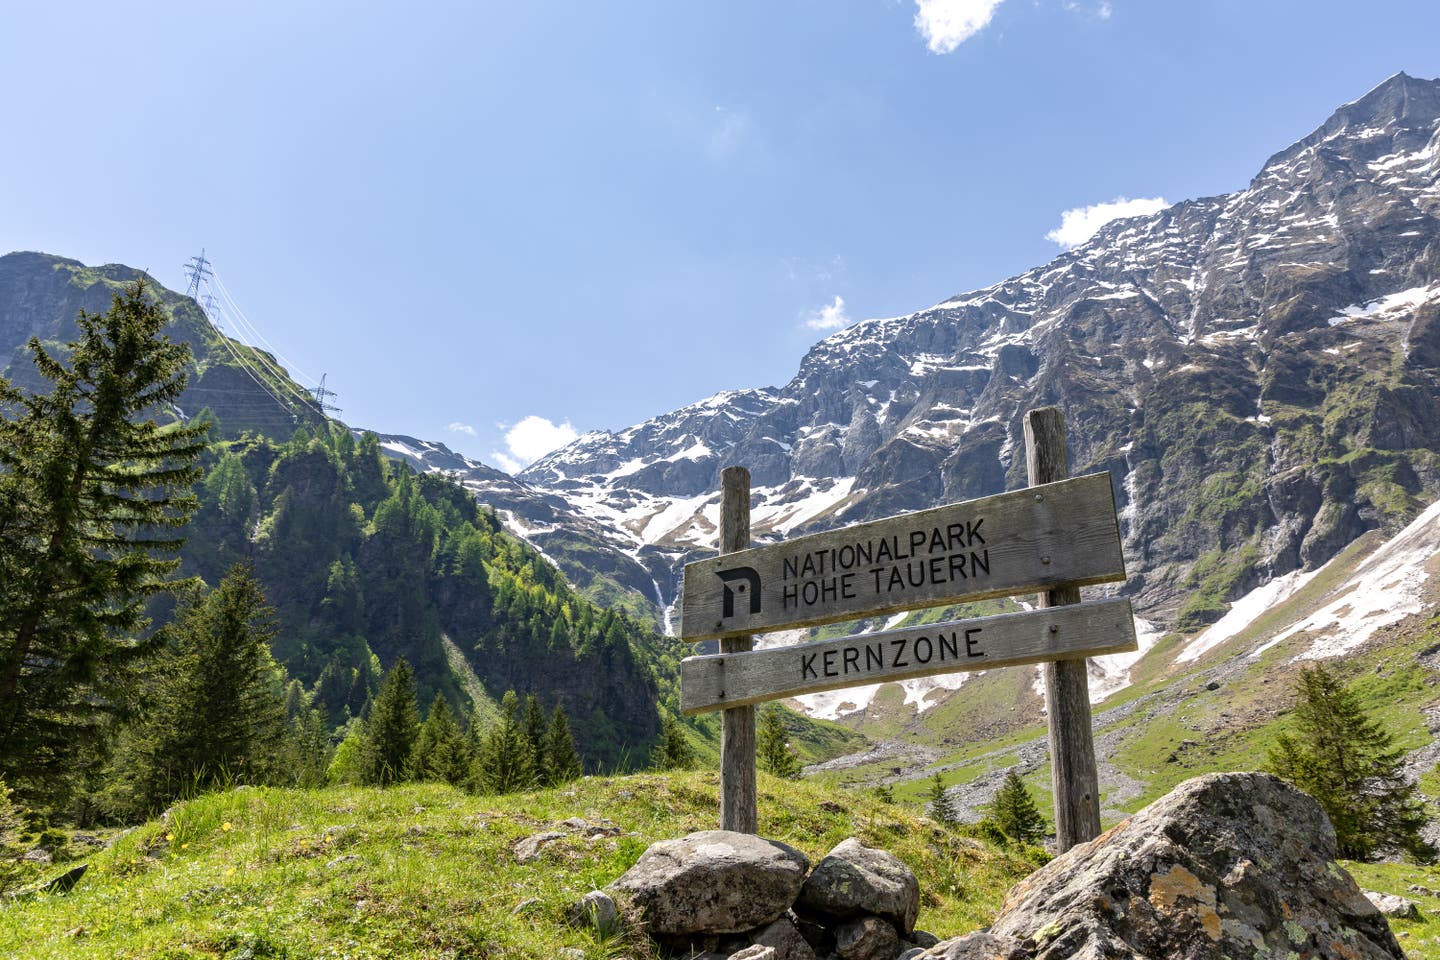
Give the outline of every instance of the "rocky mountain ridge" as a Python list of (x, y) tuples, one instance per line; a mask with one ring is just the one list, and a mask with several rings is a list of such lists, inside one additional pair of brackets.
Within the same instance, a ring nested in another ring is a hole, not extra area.
[[(680, 563), (713, 549), (720, 469), (733, 462), (749, 466), (755, 487), (751, 529), (762, 540), (998, 492), (1025, 484), (1020, 419), (1029, 407), (1058, 404), (1068, 416), (1072, 472), (1110, 471), (1122, 516), (1132, 596), (1142, 614), (1168, 628), (1195, 629), (1223, 616), (1229, 602), (1271, 578), (1321, 565), (1367, 529), (1398, 530), (1440, 491), (1440, 83), (1398, 74), (1337, 112), (1309, 136), (1273, 156), (1245, 189), (1109, 224), (1087, 243), (1032, 271), (907, 316), (859, 322), (816, 344), (786, 386), (725, 392), (615, 433), (591, 432), (526, 469), (517, 478), (536, 491), (557, 496), (598, 526), (611, 548), (645, 566), (668, 605), (674, 600)], [(541, 547), (569, 522), (559, 513), (544, 519), (516, 503), (512, 521)]]

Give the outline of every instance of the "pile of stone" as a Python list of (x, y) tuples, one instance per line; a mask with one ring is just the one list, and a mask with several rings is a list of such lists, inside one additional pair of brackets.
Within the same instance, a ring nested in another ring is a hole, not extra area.
[(1405, 960), (1380, 908), (1338, 864), (1335, 833), (1316, 800), (1272, 776), (1255, 772), (1197, 777), (1095, 840), (1075, 847), (1014, 887), (991, 928), (941, 943), (914, 928), (920, 899), (916, 877), (899, 859), (851, 839), (842, 842), (809, 873), (806, 857), (787, 845), (743, 834), (709, 831), (655, 844), (606, 892), (589, 894), (580, 912), (597, 925), (636, 923), (672, 955), (720, 960), (1088, 960)]
[[(811, 872), (805, 855), (788, 845), (751, 835), (722, 831), (706, 831), (652, 845), (632, 868), (606, 889), (629, 921), (637, 925), (672, 955), (745, 960), (811, 960), (832, 956), (845, 960), (894, 960), (908, 953), (917, 955), (938, 940), (914, 927), (919, 907), (919, 884), (911, 869), (888, 852), (865, 847), (853, 837), (837, 845)], [(584, 908), (596, 923), (611, 913), (597, 894), (590, 894)]]

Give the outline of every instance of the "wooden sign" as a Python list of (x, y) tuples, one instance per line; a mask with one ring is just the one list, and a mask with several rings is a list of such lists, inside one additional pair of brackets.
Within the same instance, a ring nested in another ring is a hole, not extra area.
[(689, 657), (681, 662), (681, 701), (683, 713), (694, 714), (838, 688), (973, 670), (1138, 650), (1130, 600), (1110, 599), (1054, 608), (933, 624), (737, 654)]
[(1109, 473), (1091, 475), (842, 528), (685, 565), (680, 637), (693, 641), (820, 624), (1069, 585), (1086, 585), (1126, 579)]

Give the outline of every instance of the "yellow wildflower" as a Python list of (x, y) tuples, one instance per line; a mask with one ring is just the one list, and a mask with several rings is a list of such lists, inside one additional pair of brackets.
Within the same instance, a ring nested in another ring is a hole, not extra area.
[(225, 821), (222, 825), (222, 831), (227, 832), (231, 831), (234, 827), (230, 821)]

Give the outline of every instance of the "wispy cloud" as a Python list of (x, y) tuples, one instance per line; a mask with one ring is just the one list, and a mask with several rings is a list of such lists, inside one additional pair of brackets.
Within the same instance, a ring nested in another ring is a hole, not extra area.
[(916, 0), (918, 10), (914, 19), (915, 26), (924, 38), (930, 51), (937, 54), (948, 54), (987, 25), (1002, 0)]
[(1132, 199), (1121, 197), (1112, 201), (1062, 211), (1060, 226), (1048, 232), (1045, 237), (1067, 249), (1075, 247), (1087, 241), (1106, 224), (1118, 218), (1148, 215), (1157, 212), (1167, 206), (1168, 202), (1162, 197)]
[(1107, 20), (1111, 18), (1113, 12), (1110, 0), (1098, 0), (1094, 3), (1082, 2), (1078, 0), (1062, 0), (1062, 4), (1066, 10), (1070, 12), (1090, 15), (1103, 20)]
[(805, 319), (804, 323), (807, 328), (820, 331), (828, 331), (843, 328), (851, 322), (845, 311), (845, 303), (842, 297), (836, 295), (831, 303), (821, 306), (818, 310), (814, 311)]
[(452, 433), (463, 434), (473, 438), (478, 436), (477, 430), (472, 426), (462, 422), (456, 421), (448, 424), (446, 430)]
[(748, 115), (741, 111), (718, 105), (713, 108), (713, 121), (709, 128), (706, 149), (712, 160), (722, 160), (737, 152), (744, 145), (750, 130), (750, 121)]
[(558, 424), (537, 415), (528, 415), (512, 426), (500, 425), (505, 431), (506, 451), (493, 451), (492, 456), (502, 469), (512, 474), (517, 473), (547, 454), (576, 439), (579, 435), (568, 420)]

